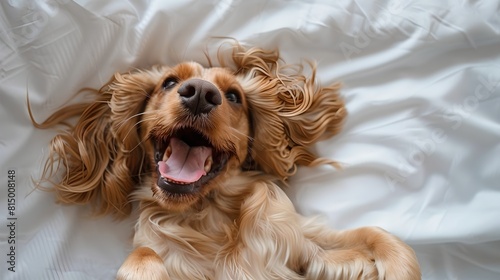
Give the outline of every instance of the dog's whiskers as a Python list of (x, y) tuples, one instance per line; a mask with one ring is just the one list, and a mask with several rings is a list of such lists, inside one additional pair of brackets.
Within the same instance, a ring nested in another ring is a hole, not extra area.
[[(147, 141), (149, 138), (144, 138), (146, 139), (143, 139), (135, 146), (131, 149), (128, 151), (131, 152), (138, 148), (138, 147), (142, 147), (143, 143)], [(142, 168), (142, 165), (141, 166)]]
[(234, 136), (239, 135), (245, 137), (247, 140), (252, 141), (255, 139), (249, 135), (248, 135), (244, 133), (243, 133), (235, 128), (231, 127), (230, 128), (230, 132), (235, 134), (231, 134), (231, 136)]
[[(142, 115), (146, 115), (155, 113), (157, 111), (145, 111), (133, 115), (119, 122), (118, 125), (120, 127), (126, 123), (127, 122), (134, 118), (138, 117)], [(134, 124), (136, 125), (139, 123)]]
[(151, 121), (155, 120), (154, 116), (152, 116), (148, 118), (143, 118), (143, 119), (135, 123), (134, 124), (128, 131), (126, 135), (124, 136), (124, 140), (127, 139), (127, 138), (134, 129), (137, 126), (146, 121)]

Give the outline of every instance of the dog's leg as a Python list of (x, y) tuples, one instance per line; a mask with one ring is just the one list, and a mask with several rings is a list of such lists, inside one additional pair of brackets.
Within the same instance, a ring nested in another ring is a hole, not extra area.
[(334, 231), (311, 219), (305, 218), (296, 213), (292, 203), (280, 188), (274, 184), (261, 182), (254, 185), (251, 193), (241, 205), (241, 215), (236, 222), (232, 240), (223, 248), (218, 257), (216, 272), (218, 279), (334, 279), (338, 280), (357, 279), (412, 280), (421, 278), (418, 263), (412, 249), (396, 237), (378, 228), (363, 228), (346, 231)]
[(240, 216), (235, 221), (231, 240), (220, 250), (216, 264), (216, 279), (279, 279), (300, 280), (307, 279), (303, 276), (306, 263), (319, 252), (319, 246), (304, 236), (302, 225), (302, 217), (297, 214), (292, 203), (280, 187), (270, 182), (261, 181), (253, 184), (250, 188), (251, 192), (240, 205)]
[(170, 279), (167, 272), (163, 262), (161, 258), (151, 249), (147, 247), (138, 247), (129, 255), (118, 271), (117, 276), (117, 280), (142, 280), (146, 279), (151, 280), (166, 280)]
[(305, 275), (307, 279), (377, 279), (394, 280), (403, 279), (408, 280), (421, 279), (420, 269), (415, 255), (412, 249), (398, 238), (379, 228), (369, 227), (343, 231), (331, 231), (323, 226), (304, 220), (304, 233), (311, 241), (321, 247), (319, 253), (311, 258)]

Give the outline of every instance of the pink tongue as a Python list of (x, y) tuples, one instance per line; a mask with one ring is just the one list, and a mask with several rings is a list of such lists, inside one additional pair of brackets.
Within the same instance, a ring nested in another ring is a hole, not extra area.
[(211, 156), (212, 152), (211, 148), (202, 146), (195, 147), (191, 147), (179, 139), (173, 137), (170, 141), (172, 152), (167, 161), (162, 161), (158, 162), (159, 170), (162, 177), (172, 180), (184, 183), (192, 183), (198, 181), (203, 175), (207, 175), (204, 169), (205, 162), (209, 156)]

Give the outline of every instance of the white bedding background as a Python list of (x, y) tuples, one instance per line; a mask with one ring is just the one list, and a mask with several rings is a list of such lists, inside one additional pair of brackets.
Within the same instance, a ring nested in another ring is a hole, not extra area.
[[(421, 264), (424, 279), (500, 279), (500, 3), (494, 0), (468, 1), (353, 0), (349, 1), (305, 0), (137, 1), (1, 0), (0, 6), (0, 279), (111, 279), (131, 248), (133, 218), (118, 223), (109, 217), (91, 218), (87, 207), (55, 205), (52, 194), (33, 190), (31, 179), (40, 175), (41, 165), (47, 154), (47, 145), (58, 130), (38, 130), (32, 126), (27, 113), (27, 92), (36, 120), (41, 121), (83, 87), (100, 87), (116, 71), (124, 72), (134, 67), (148, 67), (156, 63), (173, 64), (186, 60), (206, 61), (203, 52), (208, 49), (212, 53), (220, 42), (218, 36), (235, 38), (245, 45), (279, 49), (287, 62), (300, 62), (306, 59), (317, 61), (319, 80), (324, 84), (342, 80), (349, 117), (341, 134), (314, 147), (318, 153), (344, 163), (343, 171), (322, 167), (315, 169), (302, 168), (292, 180), (288, 193), (300, 212), (306, 215), (323, 215), (332, 228), (343, 229), (365, 226), (380, 226), (402, 238), (414, 248)], [(7, 203), (15, 194), (15, 205)]]

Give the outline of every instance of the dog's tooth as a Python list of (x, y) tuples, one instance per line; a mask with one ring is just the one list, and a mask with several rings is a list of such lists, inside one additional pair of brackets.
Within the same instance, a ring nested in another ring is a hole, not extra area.
[(204, 169), (207, 174), (210, 170), (213, 162), (213, 160), (212, 156), (209, 156), (206, 160), (204, 165)]
[(169, 157), (170, 157), (172, 153), (172, 149), (171, 145), (169, 145), (166, 150), (163, 157), (163, 161), (167, 161)]

